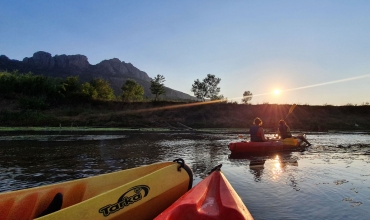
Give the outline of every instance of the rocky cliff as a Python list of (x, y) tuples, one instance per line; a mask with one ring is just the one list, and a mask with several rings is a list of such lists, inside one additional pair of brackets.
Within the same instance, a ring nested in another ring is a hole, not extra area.
[[(133, 79), (144, 87), (145, 96), (149, 97), (153, 97), (150, 91), (150, 83), (151, 79), (146, 72), (140, 70), (130, 63), (126, 63), (116, 58), (105, 60), (95, 65), (90, 64), (87, 57), (83, 55), (57, 55), (53, 56), (49, 53), (40, 51), (33, 54), (33, 56), (24, 58), (23, 61), (13, 60), (4, 55), (0, 55), (0, 70), (5, 71), (12, 71), (17, 70), (21, 73), (26, 73), (31, 72), (37, 75), (44, 75), (52, 77), (60, 77), (64, 78), (70, 76), (74, 76), (78, 75), (82, 82), (87, 82), (94, 78), (102, 78), (109, 81), (116, 94), (117, 95), (121, 94), (121, 88), (127, 79)], [(196, 98), (185, 93), (166, 87), (166, 99), (177, 99), (194, 100)]]

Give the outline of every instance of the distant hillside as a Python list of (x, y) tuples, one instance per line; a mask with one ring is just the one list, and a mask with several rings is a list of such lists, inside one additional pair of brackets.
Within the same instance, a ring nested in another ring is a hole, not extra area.
[[(133, 79), (144, 87), (145, 95), (147, 97), (153, 97), (150, 91), (150, 83), (151, 79), (146, 72), (140, 70), (130, 63), (126, 63), (116, 58), (105, 60), (95, 65), (90, 64), (87, 57), (83, 55), (56, 55), (52, 57), (50, 53), (40, 51), (33, 54), (33, 56), (24, 58), (23, 61), (13, 60), (4, 55), (0, 55), (0, 71), (12, 71), (17, 70), (21, 73), (26, 73), (31, 72), (37, 75), (44, 75), (52, 77), (58, 77), (65, 78), (71, 76), (78, 76), (82, 82), (87, 82), (94, 78), (102, 78), (109, 81), (117, 96), (121, 94), (121, 88), (127, 79)], [(196, 100), (196, 98), (185, 93), (166, 87), (166, 99), (181, 100)]]

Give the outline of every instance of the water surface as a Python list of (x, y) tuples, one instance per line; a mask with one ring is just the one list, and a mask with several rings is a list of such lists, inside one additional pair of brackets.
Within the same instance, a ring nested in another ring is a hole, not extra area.
[(268, 155), (231, 155), (227, 147), (228, 143), (238, 140), (236, 134), (228, 133), (183, 133), (179, 132), (165, 133), (116, 132), (74, 133), (64, 133), (32, 132), (30, 133), (5, 133), (0, 135), (0, 192), (15, 190), (86, 177), (163, 161), (171, 161), (177, 158), (183, 158), (192, 169), (194, 173), (194, 185), (200, 182), (212, 168), (219, 164), (223, 164), (222, 171), (244, 202), (255, 219), (368, 219), (370, 206), (370, 135), (366, 133), (313, 133), (306, 136), (313, 146), (296, 152), (273, 153)]

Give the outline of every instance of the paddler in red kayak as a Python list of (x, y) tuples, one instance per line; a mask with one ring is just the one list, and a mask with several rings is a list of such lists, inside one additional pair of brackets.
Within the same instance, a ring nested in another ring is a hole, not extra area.
[(280, 139), (291, 138), (291, 137), (296, 138), (298, 138), (305, 142), (309, 146), (311, 145), (304, 136), (300, 135), (296, 137), (293, 137), (290, 131), (290, 129), (289, 127), (284, 120), (280, 120), (279, 123), (278, 132), (277, 132)]
[(264, 132), (264, 130), (262, 126), (263, 122), (262, 121), (259, 117), (256, 117), (254, 120), (253, 124), (250, 128), (250, 136), (251, 142), (263, 142), (270, 141), (269, 139), (265, 137)]

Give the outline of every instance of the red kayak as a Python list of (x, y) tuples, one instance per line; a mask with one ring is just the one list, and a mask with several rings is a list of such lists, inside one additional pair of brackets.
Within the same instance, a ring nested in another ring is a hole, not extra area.
[(158, 216), (154, 220), (214, 220), (228, 219), (232, 220), (247, 219), (254, 219), (238, 195), (220, 170), (221, 165), (218, 165), (211, 174), (195, 186), (181, 197), (174, 203)]
[(264, 153), (276, 151), (280, 151), (293, 150), (303, 147), (305, 143), (298, 137), (299, 138), (288, 138), (281, 140), (277, 140), (262, 142), (252, 142), (248, 141), (234, 142), (230, 143), (228, 147), (231, 152), (234, 153)]

